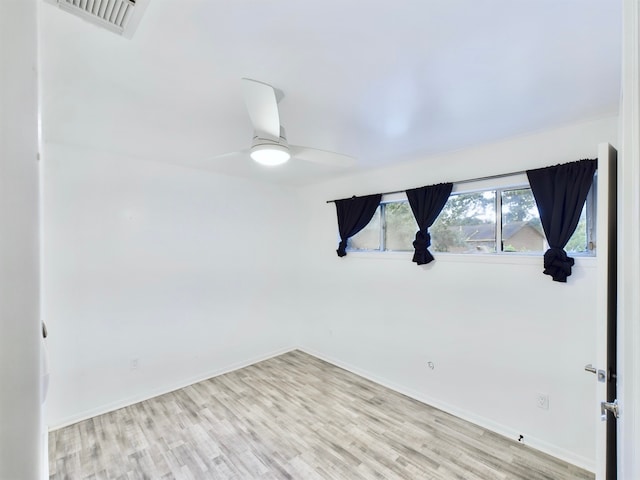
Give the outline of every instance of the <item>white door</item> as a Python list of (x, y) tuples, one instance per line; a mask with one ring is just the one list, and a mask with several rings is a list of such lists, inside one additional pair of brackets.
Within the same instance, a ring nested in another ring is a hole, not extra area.
[(597, 400), (594, 409), (594, 419), (597, 423), (596, 430), (596, 480), (616, 480), (616, 414), (608, 410), (603, 410), (603, 403), (615, 411), (616, 387), (616, 332), (617, 328), (616, 305), (616, 270), (617, 256), (616, 219), (617, 170), (616, 166), (617, 152), (611, 145), (605, 143), (598, 146), (597, 195), (596, 211), (597, 231), (596, 245), (598, 278), (597, 289), (596, 362), (590, 370), (594, 375), (597, 392)]

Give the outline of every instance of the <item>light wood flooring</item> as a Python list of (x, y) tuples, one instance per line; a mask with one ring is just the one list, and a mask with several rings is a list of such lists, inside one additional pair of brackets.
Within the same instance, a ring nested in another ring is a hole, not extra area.
[(294, 351), (259, 363), (50, 433), (49, 441), (50, 479), (325, 479), (358, 480), (364, 479), (477, 480), (511, 479), (536, 480), (594, 479), (592, 474), (402, 395), (299, 351)]

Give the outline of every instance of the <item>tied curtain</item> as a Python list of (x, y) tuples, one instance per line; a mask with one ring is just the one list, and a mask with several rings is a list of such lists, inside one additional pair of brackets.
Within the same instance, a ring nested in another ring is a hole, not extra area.
[(348, 239), (364, 228), (371, 220), (382, 198), (382, 194), (375, 194), (361, 197), (355, 197), (335, 201), (339, 232), (341, 240), (337, 251), (338, 257), (343, 257), (347, 255), (346, 250)]
[(542, 225), (550, 248), (544, 253), (544, 274), (552, 276), (553, 281), (566, 282), (567, 277), (571, 275), (571, 268), (574, 264), (574, 259), (568, 256), (564, 248), (577, 227), (583, 206), (593, 181), (594, 174), (597, 168), (597, 160), (586, 159), (575, 162), (526, 171), (529, 181), (538, 209)]
[(450, 195), (453, 187), (453, 183), (445, 183), (406, 190), (407, 197), (414, 216), (419, 228), (413, 244), (415, 250), (412, 261), (420, 265), (429, 263), (435, 259), (427, 248), (431, 245), (431, 239), (428, 229), (434, 222), (442, 210)]

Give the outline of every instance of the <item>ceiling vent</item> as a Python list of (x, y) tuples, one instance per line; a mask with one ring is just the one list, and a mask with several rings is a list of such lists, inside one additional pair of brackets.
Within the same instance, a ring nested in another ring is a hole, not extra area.
[(145, 10), (149, 0), (44, 0), (58, 6), (63, 10), (66, 11), (127, 38), (131, 38)]

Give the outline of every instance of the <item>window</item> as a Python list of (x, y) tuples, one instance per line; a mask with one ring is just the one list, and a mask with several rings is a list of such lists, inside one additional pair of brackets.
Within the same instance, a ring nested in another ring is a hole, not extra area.
[(496, 252), (496, 213), (495, 191), (477, 192), (451, 195), (441, 213), (430, 229), (432, 240), (432, 248), (434, 252), (466, 253), (483, 253)]
[(392, 251), (412, 251), (413, 247), (412, 243), (418, 228), (408, 201), (392, 202), (384, 204), (384, 234), (384, 244), (385, 250)]
[(354, 236), (348, 239), (347, 244), (347, 250), (352, 251), (370, 251), (381, 250), (381, 218), (382, 204), (377, 209), (368, 225)]
[(501, 191), (501, 234), (501, 249), (505, 252), (540, 252), (547, 249), (544, 233), (533, 194), (530, 188), (520, 188)]
[[(464, 254), (510, 254), (543, 253), (548, 247), (533, 195), (528, 185), (521, 185), (462, 192), (453, 192), (436, 221), (430, 229), (432, 244), (430, 248), (433, 252), (442, 252)], [(371, 222), (360, 232), (349, 240), (348, 247), (349, 251), (413, 251), (412, 243), (418, 228), (405, 194), (384, 197)], [(583, 209), (578, 227), (564, 249), (572, 254), (593, 255), (595, 232), (594, 224), (595, 196), (592, 188)]]
[(357, 234), (348, 240), (348, 251), (413, 251), (412, 243), (418, 227), (406, 198), (401, 201), (383, 201), (378, 208), (369, 224)]

